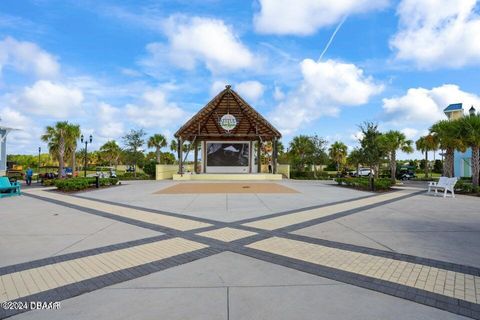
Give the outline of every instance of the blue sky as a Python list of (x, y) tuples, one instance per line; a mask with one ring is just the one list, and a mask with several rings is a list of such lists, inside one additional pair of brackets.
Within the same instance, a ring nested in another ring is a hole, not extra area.
[[(378, 122), (382, 130), (398, 129), (414, 140), (425, 133), (433, 122), (443, 118), (442, 110), (449, 104), (460, 102), (480, 108), (480, 28), (479, 5), (476, 0), (403, 0), (399, 1), (379, 0), (297, 0), (294, 7), (286, 0), (230, 1), (211, 0), (147, 1), (94, 1), (2, 0), (0, 6), (0, 124), (21, 129), (8, 138), (8, 153), (35, 153), (38, 146), (47, 147), (38, 140), (44, 127), (59, 120), (66, 120), (80, 124), (85, 134), (94, 134), (94, 149), (109, 139), (119, 140), (130, 128), (143, 128), (149, 133), (163, 133), (171, 138), (174, 132), (228, 83), (283, 132), (285, 145), (295, 134), (319, 134), (330, 141), (341, 140), (351, 147), (355, 147), (359, 124), (366, 120)], [(324, 57), (319, 59), (334, 30), (341, 25)]]

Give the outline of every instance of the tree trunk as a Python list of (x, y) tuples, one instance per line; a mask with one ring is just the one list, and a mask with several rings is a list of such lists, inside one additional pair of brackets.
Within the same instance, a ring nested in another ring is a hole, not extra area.
[(76, 167), (76, 159), (75, 150), (73, 150), (72, 153), (72, 160), (71, 158), (72, 164), (71, 164), (72, 166), (72, 177), (75, 177)]
[(425, 169), (424, 167), (425, 173), (425, 178), (428, 178), (428, 152), (426, 149), (425, 154)]
[(137, 150), (135, 147), (134, 152), (134, 177), (136, 178), (137, 162)]
[(472, 176), (472, 184), (475, 186), (479, 186), (479, 146), (472, 146), (472, 156), (471, 160)]
[(444, 176), (449, 177), (453, 177), (454, 175), (453, 165), (454, 163), (454, 150), (452, 149), (447, 149), (445, 153), (444, 165), (443, 166)]
[(396, 183), (396, 153), (394, 152), (392, 152), (390, 158), (390, 163), (391, 179), (393, 183)]
[(157, 146), (156, 151), (157, 164), (160, 164), (160, 159), (161, 161), (160, 156), (160, 147), (159, 149)]
[(64, 166), (65, 146), (65, 144), (63, 138), (60, 138), (59, 145), (59, 177), (61, 178), (65, 177), (63, 176)]

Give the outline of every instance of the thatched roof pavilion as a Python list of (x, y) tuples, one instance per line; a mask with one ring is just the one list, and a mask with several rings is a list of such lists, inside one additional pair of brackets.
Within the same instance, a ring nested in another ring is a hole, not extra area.
[[(178, 145), (182, 146), (185, 141), (189, 141), (195, 153), (195, 173), (208, 172), (207, 153), (207, 142), (214, 141), (218, 144), (225, 142), (224, 144), (233, 143), (236, 141), (250, 144), (245, 148), (248, 155), (248, 172), (245, 168), (242, 172), (250, 173), (255, 172), (260, 172), (260, 161), (253, 159), (252, 148), (254, 141), (257, 148), (257, 159), (260, 152), (260, 144), (265, 141), (272, 141), (273, 145), (272, 160), (272, 172), (276, 173), (276, 160), (277, 154), (276, 143), (281, 137), (281, 133), (237, 93), (228, 84), (225, 89), (218, 94), (176, 132), (175, 136), (178, 140)], [(202, 159), (203, 164), (201, 168), (197, 169), (198, 147), (199, 143), (202, 143), (202, 150), (203, 154)], [(182, 148), (178, 147), (179, 159), (179, 173), (183, 173), (182, 170), (183, 155)], [(253, 162), (257, 164), (257, 169), (252, 166)], [(230, 146), (231, 149), (236, 147)], [(227, 165), (234, 167), (234, 165)]]

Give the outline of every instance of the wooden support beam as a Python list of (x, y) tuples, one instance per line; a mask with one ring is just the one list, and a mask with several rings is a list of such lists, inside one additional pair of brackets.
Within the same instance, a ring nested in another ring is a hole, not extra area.
[(261, 173), (261, 142), (260, 138), (257, 142), (257, 172), (260, 173)]
[(179, 138), (177, 144), (178, 145), (179, 169), (178, 173), (182, 175), (183, 173), (183, 139), (181, 138)]
[(198, 141), (195, 141), (194, 150), (194, 171), (197, 175), (199, 173), (197, 169), (198, 163)]
[(278, 154), (277, 150), (278, 148), (277, 139), (275, 138), (273, 138), (272, 145), (272, 173), (275, 174), (277, 173), (277, 162)]

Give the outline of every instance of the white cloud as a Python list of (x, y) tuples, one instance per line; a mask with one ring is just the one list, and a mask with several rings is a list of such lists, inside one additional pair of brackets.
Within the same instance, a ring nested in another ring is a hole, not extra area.
[(213, 97), (215, 96), (225, 89), (225, 86), (229, 83), (226, 81), (221, 80), (217, 80), (213, 82), (210, 88), (210, 93), (211, 97)]
[(389, 2), (389, 0), (340, 0), (336, 1), (322, 0), (296, 0), (294, 3), (289, 0), (260, 0), (261, 9), (254, 17), (254, 22), (255, 28), (259, 33), (282, 34), (307, 35), (315, 33), (318, 29), (332, 25), (339, 22), (344, 17), (353, 14), (363, 13), (378, 9), (384, 8)]
[(449, 104), (456, 103), (464, 103), (464, 108), (468, 109), (472, 105), (480, 105), (480, 97), (474, 94), (462, 91), (457, 85), (448, 84), (430, 89), (420, 88), (412, 88), (408, 90), (406, 94), (400, 97), (395, 97), (387, 99), (383, 99), (383, 108), (387, 121), (399, 125), (413, 123), (433, 124), (436, 120), (446, 119), (443, 111)]
[(0, 41), (0, 71), (6, 67), (10, 67), (16, 70), (16, 71), (29, 74), (33, 72), (37, 77), (48, 78), (55, 77), (59, 72), (60, 66), (58, 63), (56, 58), (47, 52), (38, 47), (35, 43), (18, 41), (15, 39), (7, 36), (4, 40)]
[(397, 12), (400, 18), (400, 24), (398, 33), (394, 35), (390, 42), (390, 46), (396, 51), (396, 58), (400, 60), (411, 61), (422, 68), (452, 67), (457, 68), (467, 65), (480, 63), (480, 17), (476, 11), (477, 0), (435, 0), (402, 0), (398, 7)]
[(342, 106), (357, 106), (367, 103), (372, 96), (378, 94), (383, 90), (383, 86), (374, 82), (372, 78), (364, 75), (363, 70), (352, 64), (344, 63), (333, 60), (329, 60), (324, 62), (316, 62), (310, 59), (306, 59), (301, 64), (301, 68), (303, 80), (299, 87), (282, 101), (270, 115), (274, 123), (279, 126), (280, 130), (286, 134), (293, 132), (302, 125), (312, 121), (321, 116), (337, 116)]
[(273, 96), (276, 101), (279, 101), (284, 99), (285, 98), (285, 94), (281, 89), (280, 87), (276, 86), (275, 85)]
[(150, 90), (144, 93), (140, 105), (132, 104), (127, 104), (124, 109), (124, 116), (134, 123), (146, 128), (154, 128), (163, 129), (168, 128), (179, 123), (188, 120), (188, 114), (174, 103), (168, 101), (165, 93), (159, 89), (154, 90)]
[(148, 58), (141, 62), (148, 67), (154, 67), (160, 64), (165, 65), (165, 58), (178, 67), (183, 69), (192, 70), (200, 63), (213, 72), (218, 73), (238, 70), (253, 67), (256, 58), (240, 40), (231, 26), (225, 24), (223, 20), (199, 17), (189, 17), (178, 15), (174, 15), (167, 19), (164, 24), (164, 31), (168, 39), (168, 43), (151, 43), (147, 45)]
[(71, 87), (45, 80), (39, 80), (30, 87), (27, 87), (17, 96), (12, 97), (10, 101), (12, 105), (30, 114), (43, 115), (55, 118), (65, 118), (74, 114), (78, 114), (81, 109), (81, 105), (84, 99), (82, 91), (75, 87)]
[(103, 102), (98, 105), (98, 114), (97, 112), (99, 122), (98, 125), (98, 131), (101, 137), (105, 138), (107, 140), (117, 139), (122, 136), (125, 131), (122, 117), (122, 112), (121, 110)]
[(364, 136), (363, 132), (359, 131), (358, 131), (354, 133), (353, 132), (350, 136), (350, 139), (355, 142), (357, 142), (362, 139), (364, 138)]
[(263, 96), (265, 88), (264, 85), (257, 81), (244, 81), (246, 82), (237, 83), (239, 84), (235, 85), (235, 89), (247, 102), (252, 103), (258, 102), (259, 99)]
[(408, 127), (401, 130), (400, 131), (405, 135), (407, 139), (415, 140), (415, 139), (418, 135), (420, 131), (414, 128), (410, 128)]
[(41, 132), (41, 131), (32, 120), (23, 114), (9, 107), (0, 108), (0, 125), (16, 129), (20, 129), (11, 132), (8, 137), (7, 141), (8, 147), (8, 153), (24, 153), (31, 148), (31, 143), (37, 139)]

